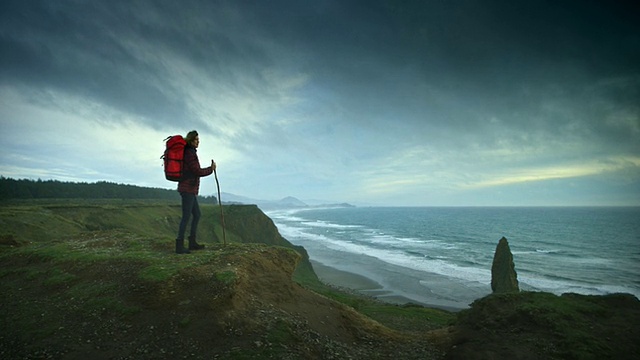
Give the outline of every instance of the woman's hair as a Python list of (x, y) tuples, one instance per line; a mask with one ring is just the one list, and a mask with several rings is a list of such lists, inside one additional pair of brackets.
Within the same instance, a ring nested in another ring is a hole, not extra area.
[(187, 135), (185, 139), (187, 143), (187, 144), (191, 145), (191, 144), (195, 139), (198, 135), (198, 132), (194, 130), (191, 130)]

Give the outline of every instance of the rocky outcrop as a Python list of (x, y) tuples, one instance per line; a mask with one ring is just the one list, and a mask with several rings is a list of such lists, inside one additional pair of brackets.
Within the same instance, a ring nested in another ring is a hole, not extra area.
[(491, 272), (492, 273), (491, 286), (493, 293), (498, 293), (519, 292), (519, 287), (512, 254), (506, 237), (502, 237), (497, 246), (494, 256)]

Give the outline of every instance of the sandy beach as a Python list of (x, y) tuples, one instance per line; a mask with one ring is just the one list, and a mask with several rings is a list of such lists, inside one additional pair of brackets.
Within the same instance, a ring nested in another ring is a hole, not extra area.
[(458, 311), (462, 310), (458, 308), (420, 302), (400, 295), (395, 294), (390, 291), (384, 289), (382, 285), (374, 280), (363, 275), (352, 272), (342, 270), (311, 260), (312, 265), (320, 280), (325, 283), (340, 288), (344, 288), (352, 290), (367, 296), (373, 297), (379, 300), (393, 304), (398, 304), (402, 305), (410, 303), (430, 307), (443, 309), (449, 311)]

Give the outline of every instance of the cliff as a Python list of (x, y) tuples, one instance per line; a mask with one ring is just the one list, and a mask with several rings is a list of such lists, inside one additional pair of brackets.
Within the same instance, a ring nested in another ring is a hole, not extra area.
[[(173, 253), (173, 241), (180, 215), (179, 207), (161, 203), (126, 203), (110, 202), (34, 203), (0, 207), (0, 279), (1, 321), (4, 327), (0, 337), (0, 359), (43, 358), (201, 359), (272, 358), (285, 359), (314, 358), (387, 358), (399, 353), (410, 359), (437, 358), (442, 352), (428, 341), (426, 334), (417, 335), (389, 328), (354, 310), (353, 306), (368, 304), (368, 299), (357, 300), (349, 306), (303, 287), (293, 280), (295, 272), (302, 272), (301, 278), (312, 284), (314, 275), (311, 265), (301, 271), (307, 254), (281, 237), (272, 222), (255, 206), (224, 206), (228, 245), (224, 246), (216, 240), (221, 237), (218, 207), (204, 207), (200, 237), (207, 246), (205, 250), (179, 256)], [(414, 309), (423, 314), (446, 314), (442, 311)]]
[(0, 205), (0, 339), (0, 359), (50, 358), (55, 359), (101, 358), (106, 359), (249, 359), (260, 358), (295, 359), (500, 359), (504, 358), (523, 359), (596, 359), (601, 358), (636, 359), (640, 353), (640, 302), (634, 296), (619, 294), (601, 297), (570, 294), (559, 296), (545, 293), (525, 292), (492, 294), (473, 303), (470, 308), (457, 314), (415, 306), (395, 306), (341, 291), (319, 284), (304, 250), (282, 239), (272, 221), (255, 206), (224, 206), (228, 245), (222, 246), (218, 206), (204, 206), (199, 236), (207, 249), (182, 256), (173, 254), (173, 241), (180, 217), (179, 205), (161, 202), (99, 201), (51, 201)]

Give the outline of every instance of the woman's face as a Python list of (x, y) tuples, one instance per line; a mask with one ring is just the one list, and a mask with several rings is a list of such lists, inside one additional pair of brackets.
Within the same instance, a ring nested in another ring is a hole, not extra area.
[(199, 144), (199, 136), (197, 136), (192, 140), (191, 145), (195, 148), (197, 148)]

